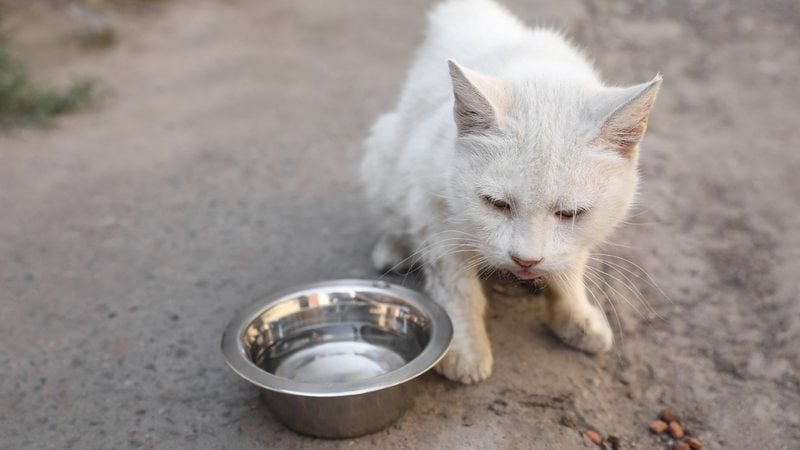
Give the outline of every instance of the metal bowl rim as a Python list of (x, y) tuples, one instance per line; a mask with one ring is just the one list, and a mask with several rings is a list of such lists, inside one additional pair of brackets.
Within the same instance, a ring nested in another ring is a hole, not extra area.
[[(453, 333), (451, 320), (443, 308), (426, 296), (416, 291), (380, 280), (343, 279), (312, 283), (285, 290), (258, 300), (240, 312), (229, 322), (222, 336), (221, 347), (224, 358), (229, 367), (240, 376), (249, 382), (268, 390), (285, 394), (312, 397), (341, 397), (364, 394), (392, 387), (411, 380), (426, 372), (442, 359), (449, 348)], [(271, 306), (310, 292), (340, 291), (345, 288), (361, 291), (374, 292), (398, 298), (409, 303), (426, 315), (431, 322), (431, 335), (428, 343), (419, 355), (398, 369), (372, 378), (344, 383), (330, 383), (324, 384), (300, 382), (274, 375), (258, 367), (247, 357), (241, 337), (249, 325)]]

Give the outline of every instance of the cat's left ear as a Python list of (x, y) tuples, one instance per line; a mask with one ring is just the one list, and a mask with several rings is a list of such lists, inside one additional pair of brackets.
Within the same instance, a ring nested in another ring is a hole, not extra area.
[(654, 104), (662, 82), (662, 78), (659, 73), (652, 81), (626, 88), (611, 88), (602, 93), (596, 104), (598, 117), (602, 117), (602, 125), (598, 135), (591, 143), (610, 148), (627, 158), (634, 156), (645, 133), (647, 126), (649, 114)]

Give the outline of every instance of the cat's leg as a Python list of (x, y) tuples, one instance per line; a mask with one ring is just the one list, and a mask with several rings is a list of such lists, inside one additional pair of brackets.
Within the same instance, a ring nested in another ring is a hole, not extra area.
[(447, 354), (436, 367), (437, 371), (450, 379), (467, 384), (475, 383), (488, 378), (491, 374), (493, 362), (492, 354), (484, 320), (486, 301), (480, 281), (475, 270), (468, 268), (468, 262), (451, 254), (450, 256), (441, 256), (432, 263), (424, 265), (425, 270), (426, 290), (430, 296), (446, 310), (452, 321), (454, 333), (452, 344)]
[(550, 328), (559, 338), (572, 347), (594, 354), (607, 351), (611, 348), (613, 341), (613, 333), (603, 312), (596, 306), (591, 304), (588, 299), (583, 279), (585, 267), (585, 258), (581, 263), (573, 269), (552, 279), (545, 293), (547, 301)]
[(384, 273), (388, 272), (403, 273), (409, 271), (414, 262), (409, 249), (409, 238), (407, 234), (392, 232), (385, 232), (379, 239), (372, 252), (372, 261), (375, 268), (378, 272)]

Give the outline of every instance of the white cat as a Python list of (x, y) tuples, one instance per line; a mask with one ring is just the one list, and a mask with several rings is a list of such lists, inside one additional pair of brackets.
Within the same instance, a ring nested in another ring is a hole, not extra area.
[(454, 324), (454, 344), (436, 369), (450, 379), (473, 384), (491, 375), (493, 358), (484, 322), (485, 298), (478, 275), (481, 269), (507, 271), (522, 280), (545, 280), (550, 329), (567, 343), (590, 354), (610, 350), (613, 334), (602, 311), (588, 301), (582, 277), (590, 249), (602, 241), (625, 216), (637, 189), (638, 145), (645, 132), (648, 117), (661, 82), (660, 75), (646, 83), (627, 88), (605, 87), (585, 56), (556, 32), (546, 29), (530, 29), (490, 0), (449, 0), (430, 12), (427, 38), (417, 53), (395, 111), (379, 117), (367, 140), (361, 175), (370, 203), (379, 215), (382, 235), (372, 254), (377, 270), (405, 270), (418, 261), (423, 266), (426, 292), (446, 309)]

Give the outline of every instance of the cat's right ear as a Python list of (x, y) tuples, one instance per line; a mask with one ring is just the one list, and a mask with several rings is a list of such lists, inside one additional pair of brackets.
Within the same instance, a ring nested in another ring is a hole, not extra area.
[(450, 59), (448, 63), (453, 86), (454, 98), (454, 116), (458, 129), (459, 135), (463, 135), (476, 132), (480, 133), (495, 130), (500, 128), (502, 117), (507, 108), (507, 96), (502, 82), (491, 77), (483, 75), (459, 65)]

